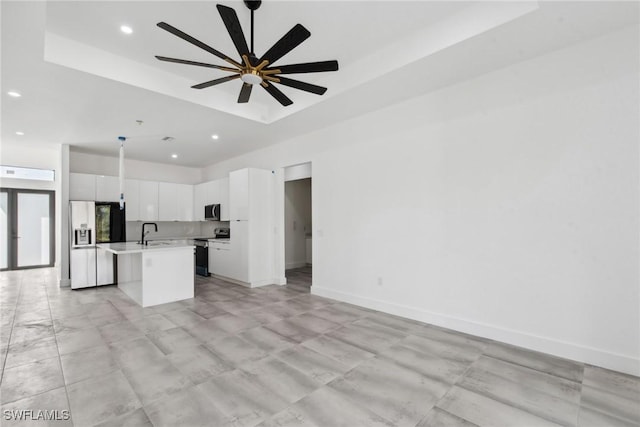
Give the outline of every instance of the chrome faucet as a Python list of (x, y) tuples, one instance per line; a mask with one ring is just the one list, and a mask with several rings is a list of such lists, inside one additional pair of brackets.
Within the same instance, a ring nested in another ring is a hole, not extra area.
[(147, 222), (142, 224), (141, 235), (141, 239), (139, 243), (140, 244), (144, 245), (148, 245), (148, 240), (146, 243), (144, 237), (150, 232), (148, 230), (145, 234), (145, 226), (148, 225), (153, 225), (155, 229), (155, 232), (159, 231), (156, 223), (151, 223)]

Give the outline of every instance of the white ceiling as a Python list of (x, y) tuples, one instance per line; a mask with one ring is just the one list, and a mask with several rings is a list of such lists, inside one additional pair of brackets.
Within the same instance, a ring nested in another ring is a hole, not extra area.
[[(156, 61), (154, 54), (225, 65), (220, 60), (155, 26), (164, 20), (234, 58), (237, 54), (212, 1), (106, 1), (2, 2), (2, 144), (70, 144), (73, 151), (117, 155), (119, 135), (127, 136), (127, 157), (156, 162), (201, 167), (306, 133), (324, 126), (425, 93), (540, 54), (638, 22), (638, 2), (562, 2), (302, 1), (266, 1), (255, 15), (255, 46), (258, 57), (296, 23), (302, 23), (313, 35), (277, 63), (282, 64), (337, 59), (341, 65), (338, 72), (297, 75), (291, 77), (330, 88), (323, 97), (280, 86), (295, 104), (284, 108), (264, 91), (255, 87), (249, 104), (236, 104), (241, 82), (233, 81), (203, 90), (190, 89), (191, 85), (225, 75), (220, 71)], [(235, 8), (248, 38), (249, 11), (238, 1), (221, 2)], [(118, 30), (122, 23), (133, 27), (134, 33), (127, 36)], [(24, 96), (14, 99), (5, 94), (13, 89)], [(174, 137), (174, 141), (161, 141), (164, 136)], [(210, 137), (213, 133), (221, 136), (216, 142)]]

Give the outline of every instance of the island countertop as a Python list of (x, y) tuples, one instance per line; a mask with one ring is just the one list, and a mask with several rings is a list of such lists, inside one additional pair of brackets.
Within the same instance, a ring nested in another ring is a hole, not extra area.
[(190, 248), (194, 249), (194, 245), (191, 245), (183, 243), (172, 243), (164, 241), (166, 242), (151, 242), (147, 245), (143, 245), (133, 242), (104, 243), (95, 245), (97, 247), (108, 251), (117, 255), (122, 254), (143, 253), (153, 251), (163, 251)]

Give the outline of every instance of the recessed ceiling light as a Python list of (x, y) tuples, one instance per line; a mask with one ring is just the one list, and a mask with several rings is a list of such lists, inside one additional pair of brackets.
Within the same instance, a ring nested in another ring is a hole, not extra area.
[(9, 96), (14, 97), (21, 97), (21, 94), (15, 91), (9, 91), (8, 94)]
[(20, 131), (16, 131), (16, 135), (23, 136), (24, 134), (24, 132)]
[(120, 28), (121, 31), (126, 34), (132, 34), (133, 31), (131, 27), (124, 25), (123, 24)]
[(179, 156), (176, 154), (172, 154), (171, 157), (175, 159), (176, 158)]
[(215, 134), (210, 137), (213, 137), (211, 138), (215, 140), (219, 139), (219, 136), (217, 134)]

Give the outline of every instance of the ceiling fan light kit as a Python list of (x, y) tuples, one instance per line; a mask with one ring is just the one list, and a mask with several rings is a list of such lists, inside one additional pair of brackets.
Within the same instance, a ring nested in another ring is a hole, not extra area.
[(254, 85), (260, 85), (283, 106), (290, 106), (293, 102), (273, 84), (280, 84), (322, 96), (328, 88), (280, 76), (285, 74), (312, 73), (334, 71), (338, 71), (338, 62), (334, 60), (296, 64), (277, 66), (272, 65), (312, 35), (303, 25), (297, 24), (279, 40), (261, 57), (256, 56), (253, 49), (253, 13), (261, 6), (261, 1), (247, 1), (243, 2), (251, 12), (251, 50), (248, 45), (236, 13), (234, 9), (220, 4), (216, 6), (228, 32), (242, 60), (236, 61), (199, 40), (164, 22), (157, 23), (158, 27), (212, 54), (228, 63), (231, 67), (161, 56), (155, 57), (162, 61), (211, 68), (232, 73), (231, 75), (215, 79), (192, 86), (195, 89), (202, 89), (233, 80), (239, 79), (243, 82), (237, 103), (248, 103)]

